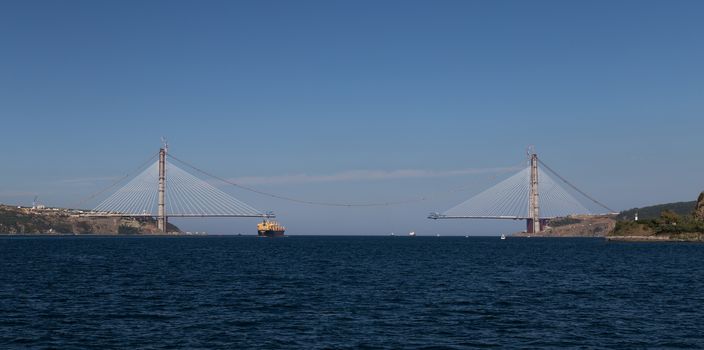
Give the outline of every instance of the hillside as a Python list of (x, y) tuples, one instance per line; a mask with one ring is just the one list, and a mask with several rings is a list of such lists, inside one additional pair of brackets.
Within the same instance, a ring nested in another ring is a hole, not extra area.
[(617, 220), (624, 221), (633, 220), (637, 212), (640, 220), (648, 220), (657, 219), (663, 211), (669, 210), (681, 216), (688, 215), (692, 213), (695, 208), (697, 201), (689, 201), (687, 202), (679, 202), (655, 205), (639, 208), (634, 208), (620, 212), (617, 216)]
[(516, 233), (514, 236), (524, 237), (528, 236), (539, 237), (603, 237), (614, 228), (616, 221), (613, 215), (574, 215), (572, 216), (558, 218), (551, 220), (548, 225), (544, 230), (538, 234), (529, 234), (525, 232)]
[[(691, 202), (682, 202), (665, 204), (630, 210), (619, 214), (620, 219), (612, 230), (606, 238), (614, 240), (663, 241), (704, 241), (704, 191), (699, 196), (697, 201)], [(633, 220), (636, 210), (638, 214), (638, 221)]]
[[(545, 230), (539, 234), (516, 233), (517, 236), (570, 237), (647, 237), (659, 240), (679, 239), (684, 240), (696, 240), (704, 230), (704, 197), (700, 196), (699, 201), (699, 219), (692, 216), (698, 201), (669, 203), (625, 210), (616, 215), (578, 215), (555, 219), (551, 220)], [(635, 213), (638, 213), (639, 221), (634, 223)], [(664, 213), (667, 218), (662, 218)]]
[[(151, 218), (82, 217), (72, 211), (65, 209), (47, 209), (37, 210), (29, 208), (21, 208), (4, 205), (0, 205), (0, 234), (156, 234), (160, 233), (157, 229), (155, 220)], [(169, 232), (181, 232), (176, 226), (169, 224)]]

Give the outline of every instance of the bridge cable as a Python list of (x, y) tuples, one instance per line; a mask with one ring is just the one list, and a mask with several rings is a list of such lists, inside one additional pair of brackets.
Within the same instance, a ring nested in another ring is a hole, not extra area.
[(142, 163), (139, 167), (135, 168), (133, 172), (126, 174), (118, 179), (108, 186), (94, 193), (70, 206), (72, 208), (77, 208), (81, 205), (89, 201), (113, 188), (123, 181), (131, 176), (131, 173), (136, 173), (147, 165), (152, 163), (151, 162), (160, 155), (158, 152), (153, 154), (149, 159)]
[(615, 211), (599, 201), (589, 195), (578, 188), (559, 174), (542, 161), (543, 160), (538, 159), (538, 162), (549, 171), (556, 176), (566, 184), (579, 193), (596, 204), (612, 213)]
[[(309, 205), (336, 207), (375, 207), (399, 205), (414, 203), (430, 200), (430, 196), (425, 196), (405, 200), (382, 202), (354, 203), (312, 201), (285, 196), (263, 191), (236, 183), (215, 175), (197, 167), (176, 157), (169, 153), (169, 158), (175, 160), (184, 165), (202, 174), (230, 185), (248, 191), (262, 195), (282, 200)], [(469, 188), (469, 186), (464, 186), (448, 191), (436, 192), (432, 195), (439, 194), (448, 194), (458, 192)]]

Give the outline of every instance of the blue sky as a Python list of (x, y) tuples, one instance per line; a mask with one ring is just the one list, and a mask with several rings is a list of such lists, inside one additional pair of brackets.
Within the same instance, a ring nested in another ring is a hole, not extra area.
[[(667, 201), (692, 200), (704, 187), (704, 166), (701, 155), (704, 103), (704, 3), (695, 1), (152, 1), (4, 1), (0, 6), (0, 113), (2, 119), (0, 203), (30, 204), (35, 193), (49, 205), (68, 206), (130, 171), (158, 150), (160, 136), (168, 136), (173, 154), (222, 177), (245, 180), (258, 189), (311, 200), (370, 201), (412, 198), (463, 186), (464, 191), (405, 206), (359, 209), (304, 206), (227, 188), (228, 192), (258, 208), (274, 210), (292, 234), (381, 234), (414, 230), (430, 234), (494, 234), (523, 227), (517, 223), (475, 222), (437, 222), (425, 219), (426, 213), (450, 208), (511, 174), (493, 169), (514, 167), (524, 162), (526, 145), (535, 145), (542, 159), (589, 193), (618, 210)], [(188, 229), (222, 233), (252, 232), (252, 219), (177, 222)], [(410, 171), (432, 174), (420, 177), (402, 176)]]

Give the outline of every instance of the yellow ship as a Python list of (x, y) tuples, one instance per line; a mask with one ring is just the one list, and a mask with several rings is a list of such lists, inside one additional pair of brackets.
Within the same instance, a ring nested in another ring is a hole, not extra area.
[(281, 225), (276, 221), (264, 219), (262, 222), (257, 225), (258, 232), (258, 236), (265, 237), (277, 237), (284, 236), (285, 227)]

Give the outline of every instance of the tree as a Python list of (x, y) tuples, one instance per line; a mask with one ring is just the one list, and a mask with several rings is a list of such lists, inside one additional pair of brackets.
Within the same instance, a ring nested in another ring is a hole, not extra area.
[(660, 216), (664, 224), (672, 224), (676, 225), (681, 219), (680, 216), (676, 213), (670, 210), (666, 210), (662, 211)]

